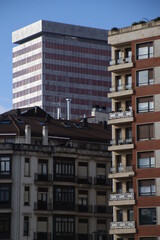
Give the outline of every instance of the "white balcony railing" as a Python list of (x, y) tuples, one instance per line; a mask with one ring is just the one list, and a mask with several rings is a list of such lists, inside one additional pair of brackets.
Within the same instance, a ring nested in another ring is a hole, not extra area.
[(132, 172), (133, 170), (133, 166), (122, 166), (115, 168), (116, 167), (111, 167), (110, 169), (110, 173), (121, 173)]
[(129, 200), (134, 200), (134, 193), (132, 192), (130, 193), (125, 193), (119, 194), (117, 193), (113, 194), (115, 193), (110, 194), (110, 201), (114, 201)]
[(135, 221), (128, 221), (126, 222), (110, 222), (110, 229), (123, 229), (127, 228), (127, 229), (131, 228), (135, 228)]
[(117, 112), (113, 112), (109, 113), (109, 120), (122, 118), (126, 118), (133, 117), (133, 111), (131, 110), (127, 111)]

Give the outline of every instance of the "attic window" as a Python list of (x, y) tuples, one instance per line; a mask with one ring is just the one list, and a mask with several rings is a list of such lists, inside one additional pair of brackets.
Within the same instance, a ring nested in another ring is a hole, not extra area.
[(26, 122), (24, 120), (17, 118), (16, 117), (16, 121), (21, 124), (24, 124)]
[(82, 128), (81, 124), (77, 123), (73, 123), (73, 125), (77, 128)]
[(62, 122), (62, 125), (66, 127), (66, 128), (70, 128), (71, 127), (69, 123), (67, 122)]
[(0, 120), (0, 124), (6, 124), (4, 125), (11, 124), (11, 120)]

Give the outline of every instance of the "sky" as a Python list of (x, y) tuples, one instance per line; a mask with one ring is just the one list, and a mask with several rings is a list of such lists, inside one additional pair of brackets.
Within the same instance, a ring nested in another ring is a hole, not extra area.
[(12, 43), (12, 32), (17, 30), (32, 23), (42, 19), (51, 21), (98, 28), (109, 30), (114, 27), (120, 28), (130, 26), (134, 22), (144, 20), (148, 21), (160, 16), (160, 0), (133, 0), (135, 1), (127, 0), (25, 0), (0, 0), (0, 84), (0, 114), (8, 110), (12, 109), (12, 49), (14, 46)]

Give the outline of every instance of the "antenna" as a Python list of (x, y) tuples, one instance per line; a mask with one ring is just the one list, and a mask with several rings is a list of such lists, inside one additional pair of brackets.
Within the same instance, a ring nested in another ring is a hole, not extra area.
[(71, 113), (71, 109), (70, 104), (72, 99), (68, 98), (66, 98), (67, 106), (67, 120), (70, 120)]

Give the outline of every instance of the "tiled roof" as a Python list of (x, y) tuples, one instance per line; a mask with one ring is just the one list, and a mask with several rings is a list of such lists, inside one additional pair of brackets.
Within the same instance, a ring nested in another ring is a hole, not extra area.
[(61, 119), (58, 120), (53, 118), (43, 110), (38, 107), (29, 107), (31, 108), (19, 109), (11, 110), (7, 112), (0, 115), (0, 135), (5, 134), (11, 134), (15, 133), (20, 136), (23, 135), (24, 137), (25, 129), (26, 124), (31, 126), (32, 136), (38, 137), (42, 137), (42, 128), (45, 124), (48, 128), (48, 135), (55, 137), (67, 137), (71, 139), (75, 139), (84, 141), (87, 140), (91, 141), (104, 142), (109, 141), (111, 134), (110, 127), (102, 123), (98, 124), (92, 123), (87, 123), (85, 118), (80, 121), (69, 121)]

